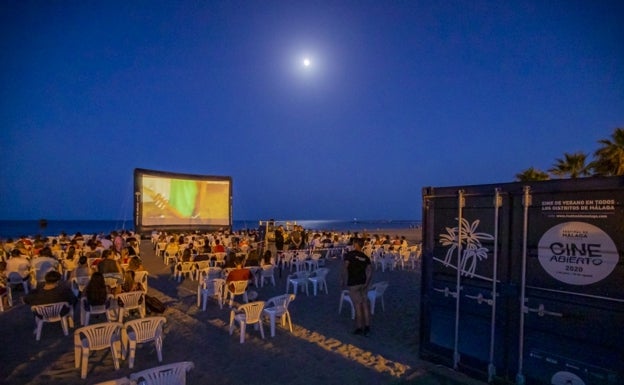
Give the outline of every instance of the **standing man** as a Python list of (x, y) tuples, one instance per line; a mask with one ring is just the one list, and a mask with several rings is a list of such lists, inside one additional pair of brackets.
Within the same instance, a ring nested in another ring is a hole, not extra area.
[(341, 275), (341, 287), (347, 286), (352, 303), (355, 309), (355, 329), (354, 334), (367, 336), (370, 331), (370, 313), (367, 295), (372, 277), (372, 265), (369, 257), (361, 251), (364, 243), (363, 238), (352, 238), (353, 250), (349, 251), (344, 257), (344, 263)]

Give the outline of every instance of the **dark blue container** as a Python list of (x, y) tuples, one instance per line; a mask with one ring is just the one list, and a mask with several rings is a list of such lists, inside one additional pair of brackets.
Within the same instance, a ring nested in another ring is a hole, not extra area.
[(423, 239), (421, 337), (420, 357), (450, 366), (484, 380), (523, 384), (624, 385), (624, 272), (624, 177), (609, 178), (590, 178), (524, 183), (433, 188), (423, 188)]

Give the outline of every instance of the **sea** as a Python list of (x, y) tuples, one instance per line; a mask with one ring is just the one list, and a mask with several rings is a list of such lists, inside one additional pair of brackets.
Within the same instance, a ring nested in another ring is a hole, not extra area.
[[(134, 230), (134, 220), (47, 220), (45, 224), (38, 220), (0, 220), (0, 239), (17, 238), (23, 236), (57, 236), (63, 232), (71, 236), (77, 232), (84, 234), (108, 234), (112, 231), (129, 230)], [(362, 231), (377, 231), (416, 228), (421, 226), (421, 220), (364, 220), (353, 219), (349, 220), (275, 220), (276, 224), (290, 225), (297, 224), (308, 230), (328, 230), (357, 232)], [(234, 231), (258, 229), (260, 225), (261, 220), (233, 220), (232, 228)]]

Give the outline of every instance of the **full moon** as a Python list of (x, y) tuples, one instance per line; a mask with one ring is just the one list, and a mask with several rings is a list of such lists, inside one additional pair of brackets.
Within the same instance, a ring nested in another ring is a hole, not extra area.
[(311, 62), (309, 58), (304, 58), (303, 60), (303, 64), (305, 67), (309, 67), (311, 64)]

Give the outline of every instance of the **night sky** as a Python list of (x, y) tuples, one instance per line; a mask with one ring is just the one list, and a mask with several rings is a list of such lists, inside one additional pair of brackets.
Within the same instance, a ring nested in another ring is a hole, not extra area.
[(594, 153), (600, 139), (609, 138), (616, 127), (624, 127), (624, 1), (337, 1), (1, 1), (0, 6), (1, 71), (0, 76), (0, 219), (115, 219), (131, 217), (134, 168), (233, 177), (233, 219), (420, 219), (422, 187), (508, 182), (530, 166), (547, 171), (564, 152)]

